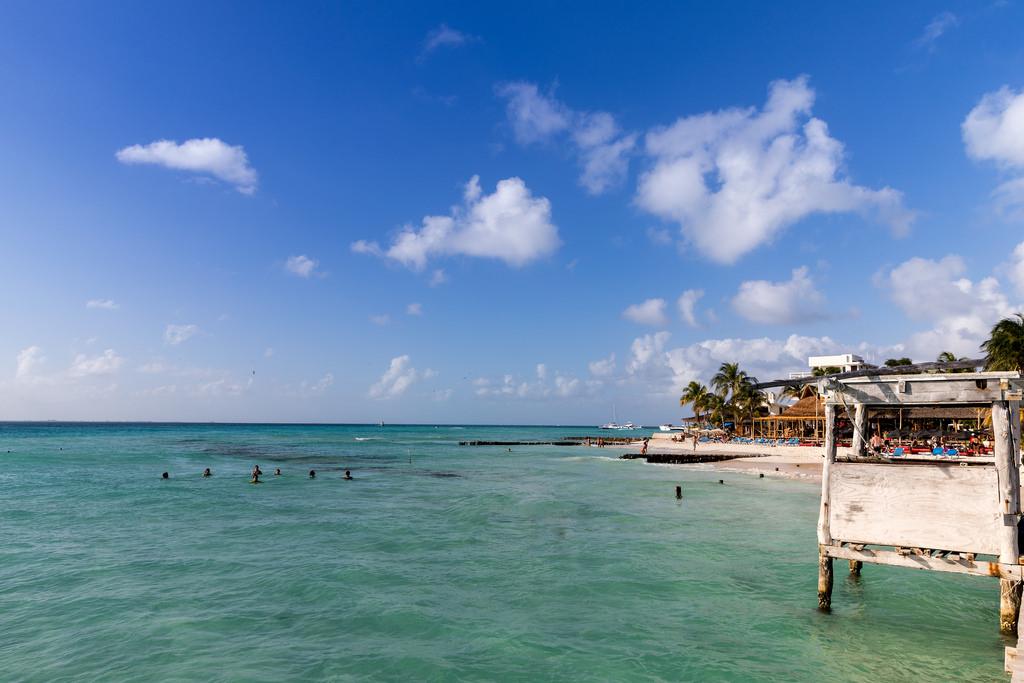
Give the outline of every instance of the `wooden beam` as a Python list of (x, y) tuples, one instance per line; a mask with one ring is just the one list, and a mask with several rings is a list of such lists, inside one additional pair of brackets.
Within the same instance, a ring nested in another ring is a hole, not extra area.
[(826, 557), (909, 568), (939, 571), (978, 576), (986, 576), (1015, 581), (1024, 580), (1024, 565), (982, 561), (969, 561), (963, 558), (955, 560), (916, 554), (899, 554), (893, 551), (867, 548), (857, 551), (853, 547), (829, 546), (819, 546), (819, 555)]
[(993, 402), (1019, 399), (1024, 383), (1018, 376), (1006, 377), (1004, 372), (1002, 377), (981, 377), (979, 373), (975, 375), (925, 375), (896, 378), (876, 378), (843, 382), (828, 380), (821, 384), (826, 403), (853, 405), (862, 403), (871, 406), (916, 406), (942, 404), (956, 404), (961, 407), (972, 405), (986, 407)]
[(966, 370), (982, 367), (986, 364), (986, 358), (969, 360), (949, 362), (929, 362), (892, 367), (886, 366), (820, 376), (814, 376), (785, 380), (775, 380), (755, 384), (754, 389), (761, 389), (782, 386), (802, 386), (806, 384), (814, 383), (826, 377), (836, 379), (842, 379), (858, 377), (919, 373), (923, 371)]

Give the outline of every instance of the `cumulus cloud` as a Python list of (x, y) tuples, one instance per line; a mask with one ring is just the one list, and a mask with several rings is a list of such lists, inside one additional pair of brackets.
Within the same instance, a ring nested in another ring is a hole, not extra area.
[(118, 310), (121, 305), (108, 298), (107, 300), (91, 300), (86, 303), (86, 308), (97, 308), (111, 310)]
[[(765, 381), (788, 377), (789, 372), (806, 370), (808, 356), (854, 352), (869, 358), (889, 357), (896, 353), (892, 347), (874, 347), (863, 344), (855, 345), (844, 344), (828, 337), (809, 337), (794, 335), (781, 339), (767, 337), (748, 339), (737, 338), (709, 339), (679, 347), (670, 346), (671, 336), (667, 331), (638, 337), (632, 342), (623, 374), (615, 378), (604, 377), (604, 382), (613, 379), (625, 386), (635, 386), (642, 389), (644, 395), (659, 401), (677, 401), (683, 387), (693, 380), (708, 384), (723, 362), (738, 362), (743, 369), (753, 376)], [(902, 353), (902, 347), (895, 347)]]
[(489, 380), (482, 378), (473, 382), (476, 395), (483, 398), (535, 401), (551, 399), (564, 399), (580, 395), (586, 387), (581, 381), (567, 373), (557, 372), (551, 377), (546, 365), (540, 363), (537, 367), (538, 378), (533, 381), (527, 381), (514, 374), (505, 374), (500, 383), (493, 383)]
[(593, 378), (607, 378), (613, 376), (616, 370), (615, 355), (613, 352), (609, 358), (592, 362), (588, 364), (588, 368)]
[(318, 261), (305, 255), (293, 255), (288, 258), (285, 264), (285, 268), (286, 272), (305, 278), (309, 278), (318, 266)]
[(808, 268), (805, 266), (792, 270), (792, 280), (775, 283), (763, 280), (743, 282), (731, 303), (733, 309), (736, 313), (749, 320), (765, 324), (788, 325), (798, 324), (823, 319), (827, 317), (824, 311), (825, 297), (816, 289), (812, 280), (808, 275)]
[(392, 358), (389, 369), (382, 376), (369, 390), (368, 395), (372, 398), (380, 400), (393, 399), (402, 395), (416, 382), (436, 376), (436, 372), (429, 369), (419, 371), (412, 367), (409, 354)]
[(37, 346), (32, 346), (19, 352), (16, 361), (16, 365), (15, 378), (20, 381), (28, 381), (34, 376), (36, 371), (46, 360), (41, 348)]
[(540, 93), (536, 84), (523, 82), (501, 84), (497, 89), (497, 94), (506, 100), (506, 111), (517, 141), (522, 144), (545, 143), (553, 141), (562, 134), (567, 134), (582, 168), (579, 184), (592, 194), (599, 194), (620, 183), (627, 174), (629, 156), (636, 146), (637, 134), (623, 132), (612, 115), (605, 112), (577, 112), (555, 99), (553, 95)]
[(84, 355), (76, 356), (68, 373), (71, 377), (99, 376), (116, 374), (124, 364), (125, 359), (117, 355), (113, 349), (107, 349), (102, 355), (89, 358)]
[[(994, 162), (1001, 169), (1019, 174), (1024, 167), (1024, 92), (1017, 92), (1004, 85), (1000, 90), (984, 95), (979, 103), (967, 116), (961, 125), (962, 134), (968, 156), (974, 160)], [(1024, 212), (1020, 208), (1024, 201), (1024, 177), (1017, 177), (1002, 184), (994, 192), (998, 210), (1009, 210), (1018, 218), (1024, 217)]]
[(423, 314), (422, 308), (422, 304), (418, 302), (414, 302), (409, 304), (406, 309), (406, 313), (409, 315), (422, 316)]
[(514, 267), (524, 266), (530, 262), (553, 253), (560, 245), (557, 228), (551, 221), (551, 204), (545, 197), (535, 198), (520, 178), (510, 178), (499, 182), (493, 194), (483, 195), (478, 176), (474, 176), (465, 187), (462, 205), (454, 207), (450, 216), (426, 216), (420, 229), (410, 226), (403, 229), (386, 251), (377, 244), (359, 241), (350, 246), (354, 252), (378, 255), (393, 259), (414, 270), (422, 270), (430, 257), (458, 255), (499, 259)]
[(704, 290), (700, 289), (691, 289), (683, 292), (677, 300), (677, 308), (681, 318), (685, 323), (695, 328), (700, 326), (696, 318), (695, 307), (697, 302), (704, 294)]
[(662, 327), (666, 325), (668, 321), (664, 312), (666, 305), (665, 300), (659, 298), (657, 299), (649, 299), (640, 304), (635, 304), (628, 307), (623, 311), (622, 316), (625, 319), (637, 323), (657, 327)]
[(995, 277), (987, 277), (975, 282), (965, 277), (966, 266), (958, 255), (950, 255), (938, 261), (916, 257), (876, 274), (875, 282), (909, 318), (928, 321), (932, 327), (909, 337), (905, 345), (915, 358), (934, 358), (939, 352), (948, 350), (958, 355), (977, 356), (981, 343), (987, 338), (993, 324), (1015, 310), (1004, 296)]
[(257, 174), (249, 165), (247, 156), (242, 146), (232, 146), (216, 138), (189, 139), (181, 144), (168, 140), (159, 140), (144, 146), (136, 144), (117, 151), (116, 158), (123, 164), (153, 164), (176, 170), (184, 170), (213, 176), (233, 185), (241, 193), (251, 195), (256, 190)]
[(169, 324), (165, 330), (164, 337), (165, 343), (175, 346), (186, 340), (198, 332), (199, 328), (195, 325), (179, 325)]
[(898, 233), (905, 233), (916, 216), (902, 205), (902, 193), (890, 188), (875, 190), (857, 186), (839, 175), (844, 145), (830, 137), (824, 121), (809, 116), (815, 95), (804, 76), (791, 81), (782, 80), (771, 83), (765, 108), (731, 109), (681, 118), (669, 126), (649, 131), (644, 146), (654, 165), (640, 177), (635, 202), (642, 208), (666, 220), (678, 222), (683, 238), (706, 257), (728, 265), (757, 247), (773, 240), (790, 226), (813, 213), (859, 212), (872, 215)]

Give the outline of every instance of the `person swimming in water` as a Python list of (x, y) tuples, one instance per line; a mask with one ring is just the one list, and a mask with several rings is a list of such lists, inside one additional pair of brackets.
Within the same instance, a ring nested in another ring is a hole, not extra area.
[(353, 478), (350, 473), (350, 471), (346, 470), (345, 474), (343, 477), (343, 479), (351, 479)]
[(206, 468), (202, 476), (204, 477), (208, 477), (212, 476), (210, 468)]
[(254, 477), (263, 474), (258, 465), (255, 465), (252, 473)]
[(275, 476), (281, 474), (281, 472), (279, 468), (276, 468), (274, 474)]
[(264, 483), (259, 480), (259, 474), (255, 473), (254, 473), (252, 479), (250, 483)]
[(162, 475), (163, 480), (164, 479), (168, 479), (169, 477), (169, 476), (168, 472), (164, 472)]
[(309, 474), (309, 478), (315, 478), (316, 474), (314, 470), (311, 470)]

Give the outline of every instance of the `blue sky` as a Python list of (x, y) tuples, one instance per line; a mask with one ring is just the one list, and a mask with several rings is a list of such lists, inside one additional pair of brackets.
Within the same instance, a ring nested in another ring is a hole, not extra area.
[(692, 379), (707, 383), (722, 362), (734, 362), (764, 381), (806, 368), (807, 356), (853, 352), (879, 364), (891, 356), (933, 361), (941, 350), (974, 358), (993, 323), (1024, 306), (1024, 14), (1021, 3), (566, 3), (41, 3), (8, 3), (0, 26), (0, 227), (3, 333), (0, 337), (0, 417), (29, 419), (598, 424), (612, 418), (654, 424), (680, 418), (679, 391)]

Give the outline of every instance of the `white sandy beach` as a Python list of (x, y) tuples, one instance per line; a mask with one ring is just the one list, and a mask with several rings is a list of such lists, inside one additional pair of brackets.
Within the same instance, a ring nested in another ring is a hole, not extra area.
[[(778, 476), (815, 482), (820, 482), (824, 450), (824, 446), (774, 446), (758, 444), (712, 443), (698, 443), (697, 453), (738, 454), (738, 458), (709, 464), (712, 468), (727, 471), (737, 471), (753, 475)], [(648, 453), (693, 453), (693, 443), (689, 439), (684, 443), (672, 442), (672, 433), (654, 433), (648, 444)], [(851, 447), (839, 448), (839, 455), (851, 452)], [(637, 448), (643, 440), (637, 440)]]

